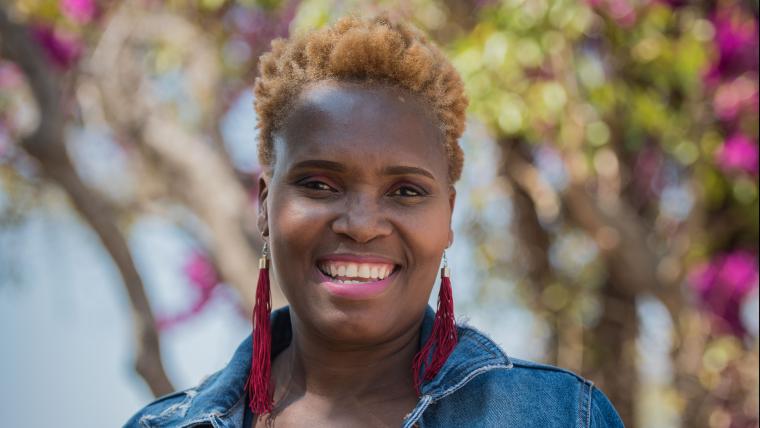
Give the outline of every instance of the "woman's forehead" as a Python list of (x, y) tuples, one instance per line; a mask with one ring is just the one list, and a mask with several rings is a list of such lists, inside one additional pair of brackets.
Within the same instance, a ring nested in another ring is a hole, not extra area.
[(287, 163), (309, 157), (340, 157), (369, 162), (396, 159), (406, 159), (410, 162), (422, 162), (432, 169), (440, 169), (445, 177), (447, 170), (447, 160), (441, 130), (429, 107), (414, 94), (395, 87), (346, 83), (324, 82), (305, 88), (280, 130), (275, 136), (275, 162), (283, 161)]

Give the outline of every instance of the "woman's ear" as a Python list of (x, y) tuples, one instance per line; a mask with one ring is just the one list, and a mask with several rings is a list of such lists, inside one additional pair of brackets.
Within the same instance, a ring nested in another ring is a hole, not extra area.
[(268, 201), (267, 203), (269, 184), (271, 178), (267, 171), (262, 171), (259, 176), (258, 181), (258, 211), (257, 224), (260, 234), (265, 238), (269, 236), (268, 213)]
[(449, 189), (449, 198), (451, 218), (450, 217), (450, 228), (449, 233), (448, 244), (447, 248), (453, 244), (454, 237), (453, 226), (452, 221), (455, 204), (456, 198), (456, 189), (452, 184)]

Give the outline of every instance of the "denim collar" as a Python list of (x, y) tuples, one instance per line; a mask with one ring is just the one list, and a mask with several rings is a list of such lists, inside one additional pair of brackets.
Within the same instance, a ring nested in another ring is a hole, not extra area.
[[(187, 427), (208, 424), (217, 427), (237, 427), (242, 424), (244, 408), (247, 403), (244, 387), (249, 372), (252, 350), (252, 339), (250, 334), (238, 348), (225, 368), (208, 378), (197, 387), (178, 393), (185, 395), (183, 401), (164, 410), (158, 415), (147, 415), (140, 421), (146, 426), (178, 426)], [(405, 419), (405, 427), (418, 418), (428, 405), (454, 392), (479, 374), (496, 368), (507, 369), (512, 368), (512, 363), (499, 347), (484, 335), (473, 328), (460, 325), (458, 329), (458, 344), (439, 372), (432, 380), (422, 383), (421, 396), (417, 406)], [(272, 355), (275, 356), (290, 344), (292, 335), (289, 307), (283, 307), (273, 312), (270, 319), (272, 332)], [(425, 312), (420, 332), (420, 347), (426, 341), (432, 330), (435, 313), (429, 305)]]

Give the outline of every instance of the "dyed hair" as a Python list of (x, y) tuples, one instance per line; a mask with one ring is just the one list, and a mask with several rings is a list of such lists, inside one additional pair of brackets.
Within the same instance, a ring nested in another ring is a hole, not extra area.
[(259, 75), (255, 83), (255, 108), (258, 116), (259, 140), (258, 154), (261, 166), (270, 166), (274, 160), (273, 134), (280, 129), (301, 92), (307, 84), (329, 80), (388, 84), (405, 89), (416, 95), (431, 109), (438, 121), (448, 158), (448, 178), (452, 184), (460, 178), (463, 162), (463, 154), (458, 142), (465, 125), (465, 112), (468, 102), (460, 76), (436, 45), (420, 32), (408, 25), (393, 22), (384, 17), (369, 19), (345, 17), (330, 27), (285, 39), (277, 39), (272, 42), (271, 51), (260, 56)]

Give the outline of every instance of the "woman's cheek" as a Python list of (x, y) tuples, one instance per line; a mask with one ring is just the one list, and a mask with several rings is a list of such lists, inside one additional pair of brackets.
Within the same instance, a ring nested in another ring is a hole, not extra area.
[(420, 211), (409, 213), (403, 217), (399, 222), (402, 226), (404, 230), (402, 232), (418, 251), (428, 257), (433, 257), (437, 258), (448, 243), (448, 235), (450, 227), (450, 213), (447, 205), (436, 204), (431, 205)]
[(324, 224), (329, 217), (330, 211), (328, 207), (323, 203), (300, 196), (294, 195), (282, 195), (273, 211), (279, 213), (276, 219), (274, 219), (277, 228), (282, 235), (296, 235), (295, 242), (307, 244), (305, 238), (312, 233), (319, 233)]

